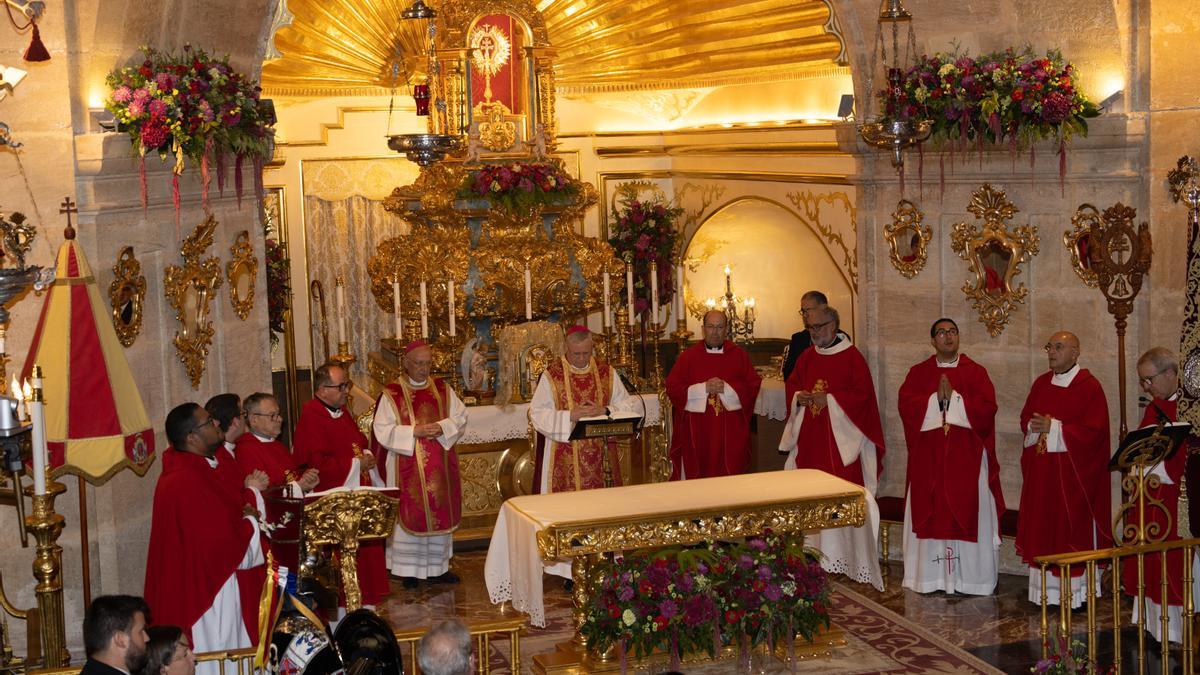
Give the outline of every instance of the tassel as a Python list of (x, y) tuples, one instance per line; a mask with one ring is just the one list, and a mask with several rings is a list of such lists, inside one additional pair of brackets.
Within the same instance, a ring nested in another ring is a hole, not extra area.
[(917, 143), (918, 163), (918, 195), (919, 201), (923, 199), (923, 151), (924, 143)]
[(215, 158), (217, 171), (217, 183), (220, 196), (223, 197), (223, 193), (225, 184), (225, 156), (223, 152), (218, 149), (215, 154)]
[(144, 214), (146, 216), (148, 205), (148, 188), (145, 161), (145, 156), (144, 147), (142, 147), (140, 156), (139, 169), (140, 193)]
[(181, 236), (180, 225), (180, 202), (179, 174), (175, 173), (172, 173), (172, 195), (175, 214), (175, 221), (177, 232), (177, 237)]
[(212, 149), (213, 139), (211, 136), (205, 142), (205, 148), (201, 158), (200, 166), (202, 193), (202, 207), (207, 213), (210, 209), (209, 200), (209, 189), (211, 178), (209, 167), (209, 155)]
[(242, 154), (237, 154), (235, 160), (235, 173), (234, 177), (235, 181), (235, 191), (239, 210), (241, 205), (243, 190), (242, 168), (243, 156)]
[(1065, 181), (1066, 163), (1065, 140), (1060, 139), (1059, 150), (1058, 148), (1059, 162), (1060, 192), (1060, 196), (1065, 198)]
[(265, 169), (264, 160), (261, 156), (257, 156), (253, 159), (254, 181), (255, 195), (260, 208), (265, 196), (265, 191), (263, 177), (264, 167)]
[(33, 27), (31, 43), (23, 55), (23, 59), (28, 62), (44, 62), (50, 60), (50, 54), (41, 39), (40, 35), (40, 31), (36, 23), (30, 20)]

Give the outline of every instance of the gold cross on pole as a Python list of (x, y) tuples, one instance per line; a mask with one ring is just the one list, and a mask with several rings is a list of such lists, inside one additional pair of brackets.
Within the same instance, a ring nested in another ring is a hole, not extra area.
[(71, 215), (79, 212), (75, 204), (68, 195), (64, 198), (59, 211), (60, 214), (66, 214), (67, 218), (67, 225), (65, 231), (66, 239), (74, 239), (74, 229), (72, 225)]

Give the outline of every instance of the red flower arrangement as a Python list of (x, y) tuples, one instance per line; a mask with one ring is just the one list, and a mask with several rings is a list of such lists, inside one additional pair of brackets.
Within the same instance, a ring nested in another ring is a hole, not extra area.
[(467, 175), (459, 191), (459, 196), (465, 198), (485, 198), (494, 206), (513, 212), (529, 211), (536, 205), (560, 203), (578, 193), (578, 184), (556, 163), (517, 163), (488, 165)]
[(650, 262), (657, 262), (659, 300), (660, 306), (670, 305), (675, 293), (675, 270), (672, 262), (676, 257), (678, 242), (678, 233), (675, 222), (682, 215), (683, 209), (669, 206), (658, 201), (644, 202), (633, 198), (622, 202), (620, 208), (614, 210), (609, 242), (618, 258), (630, 263), (633, 267), (634, 278), (635, 306), (631, 311), (645, 317), (651, 305)]
[(265, 257), (268, 315), (268, 324), (272, 345), (277, 344), (279, 337), (285, 330), (285, 313), (289, 311), (291, 302), (290, 273), (290, 262), (283, 245), (274, 238), (266, 238), (265, 243)]
[(261, 172), (263, 162), (272, 153), (273, 115), (260, 99), (261, 87), (231, 67), (227, 58), (217, 59), (200, 50), (185, 45), (182, 55), (166, 54), (147, 47), (142, 48), (144, 58), (140, 63), (113, 71), (105, 80), (110, 90), (105, 107), (113, 113), (120, 129), (128, 133), (140, 158), (142, 205), (147, 206), (145, 154), (156, 151), (163, 160), (174, 157), (173, 178), (173, 200), (178, 220), (180, 201), (178, 178), (184, 170), (185, 158), (193, 159), (201, 168), (203, 204), (208, 208), (211, 163), (216, 162), (219, 189), (223, 194), (225, 160), (231, 154), (235, 161), (235, 185), (239, 203), (242, 195), (242, 164), (248, 158), (254, 163), (256, 195), (262, 196)]

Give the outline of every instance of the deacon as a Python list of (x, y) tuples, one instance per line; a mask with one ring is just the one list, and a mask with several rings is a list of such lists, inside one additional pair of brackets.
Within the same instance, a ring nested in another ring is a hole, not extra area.
[(611, 438), (569, 441), (569, 437), (575, 423), (582, 418), (633, 412), (637, 403), (628, 393), (612, 366), (593, 358), (594, 341), (589, 330), (582, 326), (573, 326), (566, 333), (564, 355), (560, 360), (552, 362), (543, 373), (533, 395), (530, 411), (532, 424), (539, 435), (534, 480), (535, 489), (540, 493), (573, 491), (622, 485), (617, 447)]
[(396, 525), (388, 553), (388, 567), (393, 575), (402, 577), (404, 588), (416, 588), (418, 578), (456, 584), (460, 580), (448, 567), (453, 551), (453, 533), (461, 521), (461, 488), (459, 462), (454, 446), (463, 433), (467, 423), (466, 407), (444, 380), (431, 376), (432, 350), (424, 341), (418, 340), (407, 345), (403, 359), (404, 374), (395, 382), (388, 385), (376, 404), (373, 423), (373, 449), (383, 459), (385, 480), (388, 487), (399, 488), (401, 495)]
[(814, 347), (804, 351), (786, 383), (785, 393), (789, 404), (789, 418), (779, 446), (780, 451), (789, 453), (784, 468), (818, 469), (865, 487), (867, 491), (868, 520), (862, 526), (821, 531), (811, 535), (811, 545), (823, 552), (822, 564), (828, 572), (843, 572), (854, 580), (883, 589), (876, 544), (879, 518), (875, 497), (885, 449), (873, 382), (864, 358), (847, 336), (838, 334), (839, 318), (835, 308), (824, 305), (810, 314), (809, 327)]
[[(1141, 427), (1153, 427), (1160, 423), (1169, 425), (1178, 421), (1178, 402), (1180, 397), (1178, 360), (1173, 352), (1163, 347), (1155, 347), (1143, 354), (1137, 362), (1137, 372), (1141, 389), (1152, 398), (1145, 411)], [(1149, 527), (1157, 525), (1166, 536), (1159, 541), (1168, 542), (1180, 540), (1175, 523), (1179, 522), (1179, 503), (1183, 476), (1189, 453), (1189, 443), (1184, 443), (1171, 457), (1148, 468), (1147, 476), (1156, 475), (1161, 483), (1156, 487), (1147, 487), (1148, 500), (1157, 500), (1166, 509), (1146, 508), (1144, 524)], [(1162, 582), (1160, 554), (1152, 553), (1145, 556), (1143, 569), (1146, 609), (1145, 625), (1157, 641), (1162, 642)], [(1167, 553), (1168, 607), (1168, 639), (1172, 642), (1182, 642), (1183, 570), (1182, 550), (1177, 549)], [(1122, 578), (1125, 594), (1136, 597), (1138, 585), (1137, 560), (1131, 556), (1123, 562)], [(1200, 579), (1200, 556), (1192, 559), (1192, 579)], [(1193, 606), (1200, 605), (1200, 589), (1192, 585)], [(1136, 599), (1133, 603), (1133, 623), (1138, 624), (1140, 612)], [(1130, 514), (1133, 519), (1137, 518), (1136, 510)]]
[[(1016, 543), (1016, 551), (1029, 566), (1029, 601), (1041, 603), (1041, 573), (1035, 557), (1112, 547), (1112, 522), (1110, 504), (1110, 475), (1107, 465), (1110, 454), (1109, 411), (1101, 384), (1088, 370), (1079, 368), (1080, 343), (1076, 336), (1068, 332), (1053, 333), (1045, 347), (1050, 369), (1035, 380), (1020, 415), (1021, 429), (1025, 436), (1021, 465), (1023, 478)], [(1084, 600), (1084, 565), (1076, 565), (1071, 580), (1071, 608), (1078, 608)], [(1058, 568), (1051, 567), (1047, 576), (1047, 602), (1060, 605), (1060, 583)], [(1098, 598), (1102, 586), (1097, 575), (1096, 594)]]
[[(198, 652), (231, 650), (253, 645), (247, 626), (253, 626), (257, 607), (243, 608), (236, 571), (264, 564), (258, 522), (253, 508), (245, 506), (236, 490), (230, 490), (224, 477), (219, 473), (216, 453), (224, 441), (215, 419), (196, 403), (185, 403), (168, 412), (164, 428), (171, 445), (163, 454), (163, 469), (155, 490), (145, 583), (145, 597), (155, 622), (181, 626)], [(266, 487), (266, 478), (256, 474), (259, 479), (251, 487), (256, 493)], [(205, 663), (199, 671), (217, 673), (217, 662)]]
[(953, 320), (944, 318), (936, 320), (929, 331), (935, 354), (911, 368), (899, 390), (898, 404), (908, 450), (906, 502), (904, 521), (904, 586), (920, 593), (939, 592), (987, 595), (993, 592), (998, 581), (999, 515), (1005, 511), (995, 444), (994, 422), (997, 409), (994, 388), (985, 368), (959, 352), (959, 329)]
[(268, 476), (271, 487), (287, 487), (288, 497), (299, 498), (316, 487), (319, 482), (319, 471), (313, 468), (302, 471), (293, 456), (278, 438), (282, 429), (282, 417), (280, 407), (275, 396), (268, 393), (258, 392), (247, 397), (244, 403), (245, 418), (248, 422), (249, 432), (242, 435), (236, 443), (234, 455), (244, 475), (260, 469)]
[[(318, 368), (314, 375), (314, 398), (303, 405), (295, 432), (293, 450), (299, 466), (318, 470), (319, 476), (316, 491), (323, 491), (340, 487), (383, 486), (384, 482), (376, 470), (376, 459), (365, 436), (359, 429), (346, 404), (351, 383), (348, 372), (338, 363), (328, 362)], [(376, 605), (387, 595), (388, 587), (384, 541), (372, 539), (360, 542), (357, 558), (358, 579), (364, 605)]]
[(703, 339), (680, 354), (666, 380), (666, 389), (672, 403), (674, 435), (670, 452), (672, 464), (672, 480), (735, 475), (747, 472), (750, 465), (750, 423), (756, 398), (762, 381), (745, 351), (727, 339), (727, 317), (723, 311), (713, 310), (705, 313), (702, 325)]

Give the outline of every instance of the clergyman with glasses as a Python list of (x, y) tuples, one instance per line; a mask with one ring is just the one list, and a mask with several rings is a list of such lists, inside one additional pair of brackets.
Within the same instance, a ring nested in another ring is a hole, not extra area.
[(248, 432), (239, 437), (235, 446), (234, 456), (244, 475), (259, 469), (268, 475), (271, 487), (286, 487), (291, 498), (299, 498), (316, 487), (319, 482), (319, 471), (314, 468), (301, 469), (299, 462), (278, 438), (282, 430), (283, 419), (280, 406), (275, 396), (268, 393), (258, 392), (247, 397), (243, 404), (243, 411), (248, 427)]
[(1005, 512), (995, 440), (996, 397), (994, 387), (985, 368), (960, 352), (959, 326), (950, 318), (939, 318), (930, 326), (930, 341), (935, 353), (910, 369), (898, 392), (898, 405), (908, 451), (906, 503), (903, 542), (904, 573), (903, 586), (924, 594), (936, 591), (982, 595), (994, 593), (998, 578), (999, 546), (999, 516)]
[(702, 326), (703, 339), (682, 352), (666, 377), (666, 389), (673, 408), (673, 431), (670, 452), (673, 480), (713, 477), (742, 474), (750, 469), (751, 447), (750, 424), (762, 379), (754, 368), (746, 351), (728, 339), (727, 315), (722, 311), (713, 309), (704, 315)]
[[(805, 329), (793, 334), (785, 355), (781, 370), (784, 381), (789, 377), (801, 354), (813, 344), (809, 329), (809, 316), (819, 308), (828, 304), (827, 296), (819, 290), (809, 290), (802, 297), (799, 313), (804, 324)], [(847, 338), (847, 334), (839, 330), (839, 334)]]
[[(314, 398), (302, 405), (294, 436), (293, 453), (300, 466), (318, 470), (319, 481), (315, 489), (321, 491), (339, 487), (384, 486), (385, 482), (377, 469), (377, 460), (369, 448), (369, 441), (360, 430), (347, 405), (349, 391), (352, 385), (348, 371), (337, 363), (327, 362), (316, 369), (313, 380)], [(375, 606), (388, 594), (388, 580), (385, 557), (385, 542), (380, 538), (360, 542), (357, 560), (358, 578), (364, 606)]]
[[(1024, 438), (1021, 465), (1023, 477), (1015, 551), (1029, 567), (1029, 601), (1041, 604), (1041, 572), (1036, 557), (1112, 547), (1112, 532), (1109, 461), (1111, 446), (1108, 405), (1100, 381), (1079, 365), (1080, 343), (1076, 335), (1062, 330), (1052, 335), (1045, 346), (1049, 369), (1035, 380), (1019, 417)], [(1084, 565), (1075, 565), (1070, 583), (1072, 609), (1080, 607), (1086, 598)], [(1058, 568), (1052, 567), (1046, 577), (1046, 595), (1048, 604), (1060, 604), (1061, 581)], [(1100, 575), (1096, 575), (1096, 597), (1101, 591)]]

